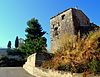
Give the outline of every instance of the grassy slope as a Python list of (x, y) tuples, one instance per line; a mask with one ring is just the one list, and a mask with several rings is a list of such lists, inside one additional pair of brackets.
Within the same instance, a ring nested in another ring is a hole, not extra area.
[(61, 37), (62, 37), (60, 41), (59, 39), (59, 44), (61, 45), (59, 49), (60, 50), (55, 51), (57, 52), (55, 53), (53, 58), (49, 61), (44, 62), (43, 65), (44, 68), (48, 68), (58, 70), (68, 71), (77, 72), (84, 72), (88, 70), (88, 71), (95, 72), (100, 72), (99, 70), (100, 70), (99, 66), (100, 68), (100, 30), (98, 30), (94, 32), (90, 32), (88, 36), (83, 36), (85, 37), (80, 38), (80, 35), (76, 36), (72, 36), (67, 34), (62, 35)]

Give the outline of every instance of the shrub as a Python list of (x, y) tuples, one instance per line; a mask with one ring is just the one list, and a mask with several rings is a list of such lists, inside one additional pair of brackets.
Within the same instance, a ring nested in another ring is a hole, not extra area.
[(65, 65), (66, 64), (61, 64), (58, 66), (58, 70), (63, 71), (71, 71), (71, 66), (67, 64)]
[(88, 63), (88, 66), (90, 70), (91, 71), (95, 73), (100, 71), (100, 61), (99, 61), (95, 58), (94, 57), (91, 61), (91, 62)]
[(19, 60), (12, 58), (10, 58), (6, 56), (4, 58), (3, 56), (0, 60), (0, 67), (11, 67), (24, 66), (22, 65), (26, 62), (23, 60)]
[[(99, 72), (100, 68), (99, 69), (100, 65), (100, 30), (98, 30), (94, 32), (90, 32), (87, 36), (82, 36), (81, 39), (79, 35), (77, 36), (73, 36), (65, 34), (60, 37), (59, 44), (60, 44), (59, 49), (59, 53), (58, 50), (55, 54), (54, 52), (54, 57), (49, 61), (47, 61), (52, 63), (47, 66), (51, 65), (49, 66), (51, 67), (50, 68), (54, 69), (66, 71), (66, 70), (68, 71), (69, 70), (73, 72), (81, 72), (79, 73), (86, 71), (87, 69), (92, 71), (93, 72)], [(70, 64), (71, 65), (66, 65), (66, 64)]]

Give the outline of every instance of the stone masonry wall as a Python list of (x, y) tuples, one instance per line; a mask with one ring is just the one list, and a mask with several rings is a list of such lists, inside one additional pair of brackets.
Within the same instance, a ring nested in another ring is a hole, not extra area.
[[(58, 71), (47, 69), (39, 68), (35, 67), (35, 62), (36, 54), (34, 54), (30, 55), (27, 59), (27, 61), (23, 66), (24, 70), (27, 70), (25, 71), (32, 75), (36, 77), (83, 77), (83, 74), (81, 73), (73, 73), (73, 74), (70, 72), (64, 72)], [(87, 77), (100, 77), (100, 75), (95, 75), (95, 76), (92, 74)]]
[(31, 55), (27, 58), (27, 63), (26, 61), (24, 65), (23, 66), (23, 67), (28, 73), (32, 75), (33, 73), (34, 68), (33, 70), (34, 66), (35, 68), (35, 63), (36, 53)]
[(51, 30), (50, 28), (51, 32), (50, 30), (51, 34), (50, 37), (51, 35), (51, 51), (54, 53), (58, 48), (59, 50), (60, 43), (59, 45), (59, 41), (58, 41), (61, 35), (65, 33), (74, 34), (73, 22), (72, 15), (72, 9), (67, 10), (69, 11), (63, 12), (63, 13), (58, 15), (58, 16), (55, 17), (50, 20)]
[(81, 34), (88, 33), (88, 31), (90, 27), (90, 21), (88, 17), (80, 10), (73, 8), (69, 8), (71, 9), (66, 10), (63, 12), (62, 12), (55, 16), (50, 19), (50, 25), (51, 29), (50, 27), (51, 36), (50, 34), (51, 40), (51, 52), (53, 53), (60, 48), (59, 39), (60, 41), (60, 36), (66, 33), (72, 35), (77, 35), (79, 31), (80, 33)]

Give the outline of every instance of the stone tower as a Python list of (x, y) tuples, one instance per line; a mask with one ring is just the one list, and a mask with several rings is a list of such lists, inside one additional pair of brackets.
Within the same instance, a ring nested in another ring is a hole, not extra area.
[(58, 38), (59, 40), (59, 36), (65, 33), (67, 33), (73, 35), (77, 35), (77, 34), (80, 30), (80, 34), (84, 33), (88, 33), (87, 32), (90, 26), (90, 20), (89, 19), (81, 10), (73, 8), (70, 8), (60, 13), (55, 16), (51, 17), (50, 21), (50, 25), (51, 29), (50, 27), (51, 36), (50, 34), (51, 40), (51, 52), (54, 53), (54, 51), (58, 49), (59, 45)]

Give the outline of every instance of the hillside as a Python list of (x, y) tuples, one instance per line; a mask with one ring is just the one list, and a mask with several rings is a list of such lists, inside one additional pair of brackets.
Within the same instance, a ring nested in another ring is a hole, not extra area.
[(88, 35), (84, 35), (83, 37), (80, 37), (80, 35), (76, 36), (72, 36), (67, 34), (65, 34), (61, 36), (61, 40), (59, 40), (61, 46), (59, 48), (54, 55), (51, 60), (44, 62), (43, 66), (42, 67), (56, 70), (65, 71), (69, 71), (77, 73), (84, 73), (82, 72), (87, 73), (85, 72), (92, 73), (100, 73), (100, 30), (97, 30), (93, 32), (92, 30)]

